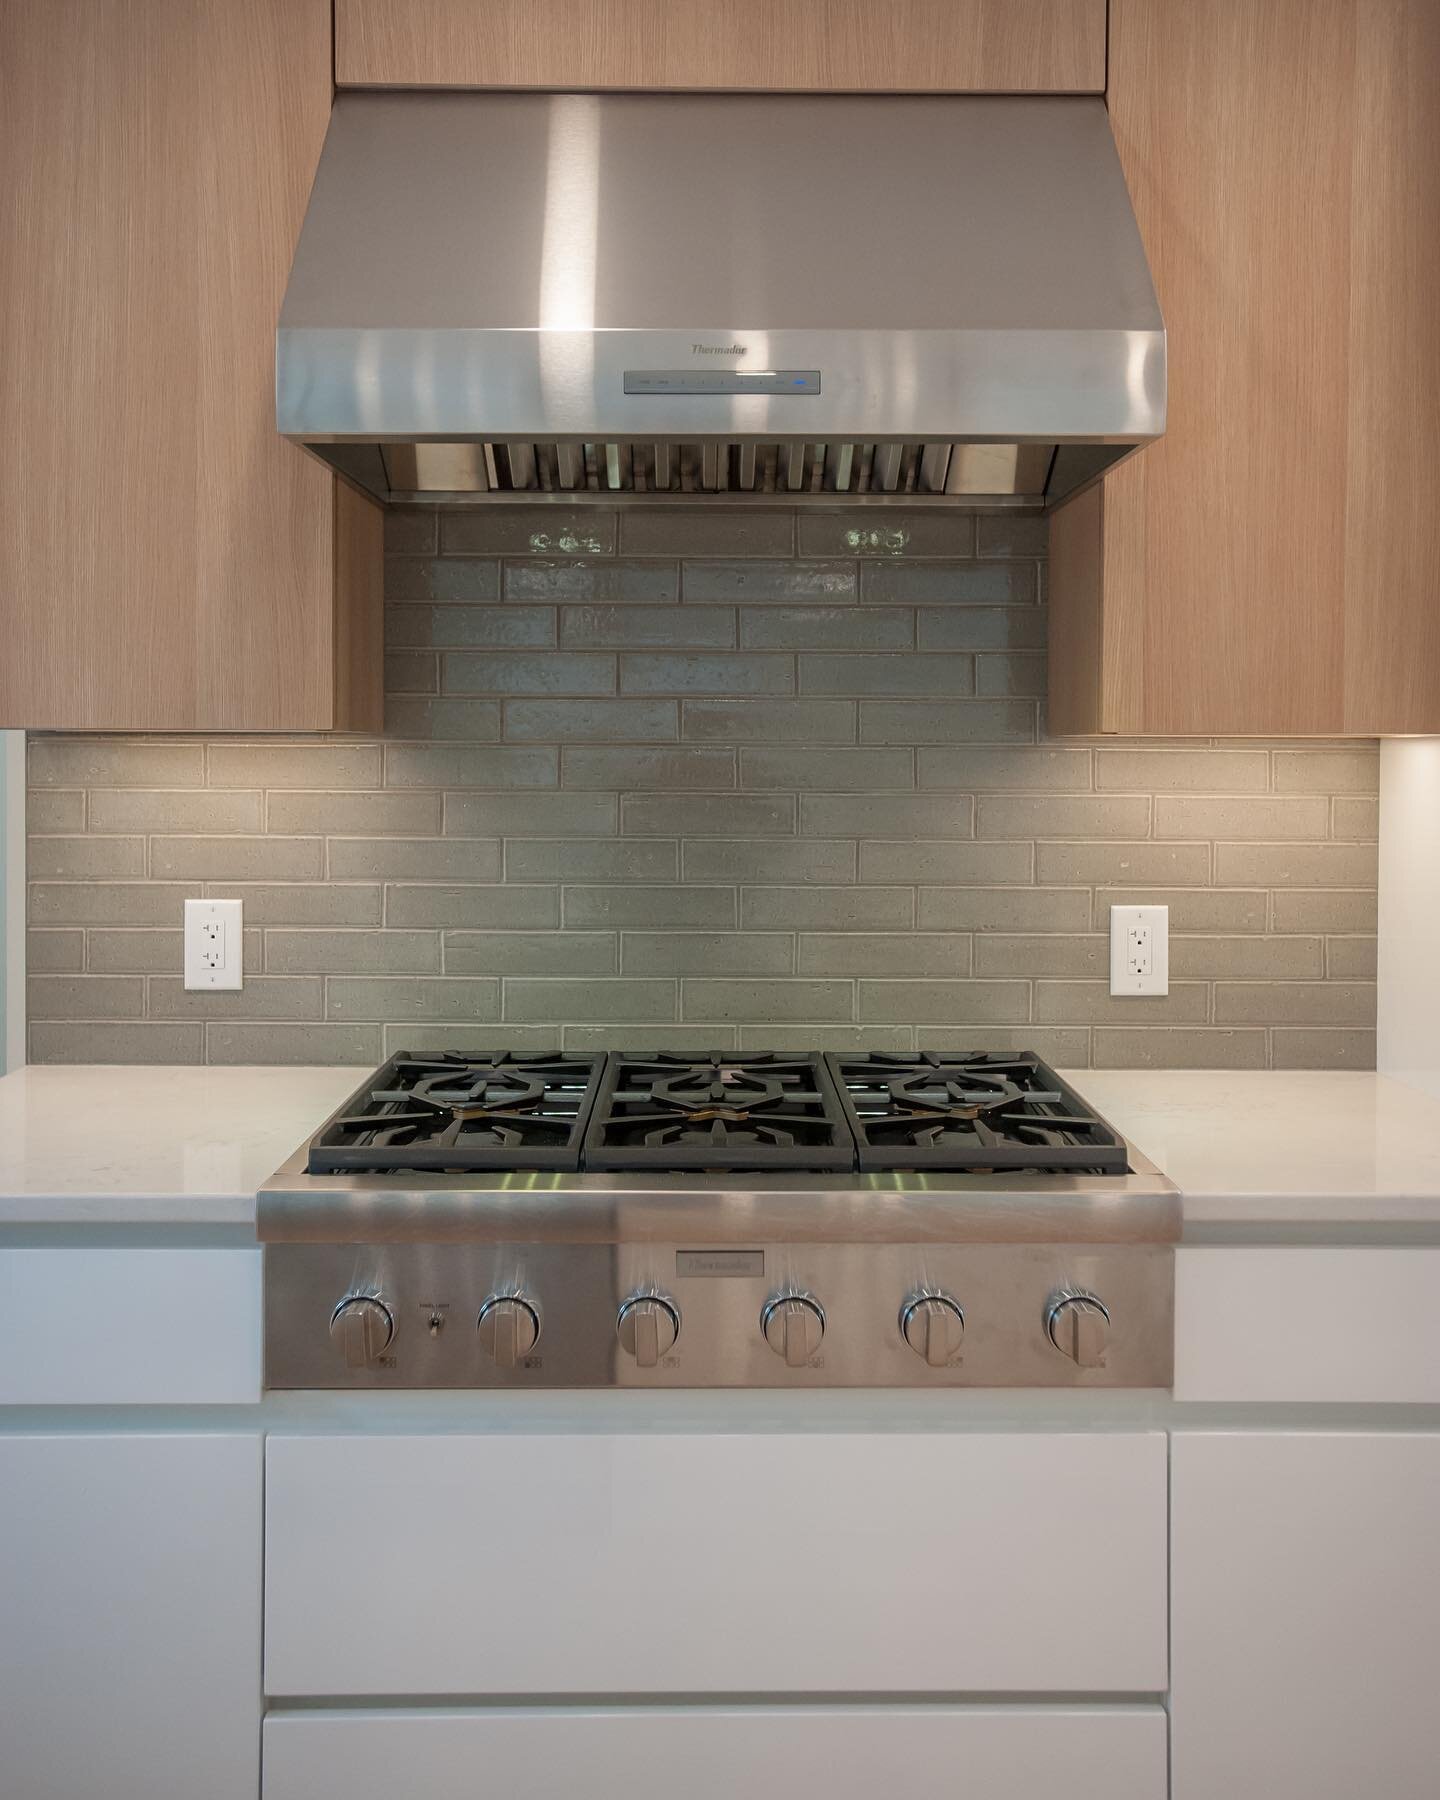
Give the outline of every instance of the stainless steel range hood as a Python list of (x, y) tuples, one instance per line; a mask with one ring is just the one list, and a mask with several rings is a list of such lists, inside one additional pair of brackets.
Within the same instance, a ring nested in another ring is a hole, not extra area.
[(449, 94), (400, 92), (338, 96), (284, 301), (277, 341), (278, 427), (382, 500), (818, 503), (1041, 504), (1060, 501), (1165, 428), (1166, 360), (1163, 324), (1104, 108), (1097, 98)]

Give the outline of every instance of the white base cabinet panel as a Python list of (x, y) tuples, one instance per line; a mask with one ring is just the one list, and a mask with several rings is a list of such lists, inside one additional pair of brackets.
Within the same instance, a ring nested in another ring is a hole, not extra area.
[(247, 1248), (76, 1248), (7, 1248), (0, 1251), (0, 1405), (256, 1404), (261, 1396), (261, 1251)]
[(1432, 1325), (1435, 1295), (1440, 1291), (1440, 1248), (1348, 1247), (1181, 1247), (1176, 1256), (1176, 1351), (1174, 1398), (1186, 1402), (1440, 1403), (1440, 1365)]
[(259, 1435), (195, 1435), (0, 1435), (0, 1800), (255, 1800), (259, 1782), (262, 1456)]
[(1172, 1449), (1172, 1800), (1437, 1800), (1440, 1783), (1440, 1433), (1176, 1432)]
[(271, 1436), (267, 1445), (266, 1689), (275, 1696), (526, 1695), (1071, 1692), (1161, 1693), (1166, 1686), (1166, 1444), (1162, 1432), (830, 1435)]
[(1166, 1800), (1166, 1718), (1159, 1705), (1108, 1708), (1016, 1707), (905, 1707), (550, 1709), (272, 1715), (266, 1722), (264, 1800), (313, 1800), (332, 1793), (348, 1800), (452, 1800), (456, 1795), (503, 1794), (510, 1800), (553, 1800), (576, 1794), (591, 1800), (632, 1800), (640, 1790), (697, 1800), (768, 1794), (864, 1800), (895, 1794), (992, 1796), (999, 1800)]

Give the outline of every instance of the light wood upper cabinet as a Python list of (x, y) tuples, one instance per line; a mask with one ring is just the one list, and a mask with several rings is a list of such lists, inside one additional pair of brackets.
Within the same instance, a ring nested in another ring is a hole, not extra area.
[(6, 0), (0, 17), (0, 433), (10, 452), (0, 492), (0, 727), (260, 731), (378, 726), (379, 512), (275, 432), (275, 321), (332, 101), (329, 0)]
[(1440, 441), (1440, 5), (1422, 0), (1111, 0), (1108, 106), (1170, 335), (1168, 432), (1053, 519), (1051, 729), (1060, 732), (1364, 735), (1440, 731), (1440, 511), (1432, 498)]
[(1105, 0), (704, 0), (335, 0), (336, 78), (339, 85), (631, 89), (1100, 92), (1105, 86)]

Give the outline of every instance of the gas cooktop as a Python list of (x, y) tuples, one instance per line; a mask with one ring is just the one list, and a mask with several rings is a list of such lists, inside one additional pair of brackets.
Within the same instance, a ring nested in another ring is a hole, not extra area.
[(819, 1053), (621, 1052), (612, 1055), (406, 1052), (392, 1056), (315, 1136), (308, 1153), (308, 1173), (479, 1173), (502, 1170), (709, 1173), (942, 1171), (1125, 1173), (1125, 1142), (1037, 1057), (1027, 1054), (904, 1052)]
[(266, 1384), (283, 1388), (1167, 1385), (1172, 1365), (1173, 1249), (1181, 1214), (1173, 1186), (1035, 1055), (1023, 1052), (749, 1052), (636, 1050), (597, 1055), (477, 1046), (470, 1052), (401, 1051), (377, 1070), (259, 1192), (257, 1218), (265, 1250)]

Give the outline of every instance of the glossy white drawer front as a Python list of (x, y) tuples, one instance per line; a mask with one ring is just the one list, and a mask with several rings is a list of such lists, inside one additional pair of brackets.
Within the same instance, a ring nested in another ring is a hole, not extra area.
[(261, 1256), (258, 1249), (108, 1249), (24, 1248), (0, 1250), (0, 1405), (246, 1404), (258, 1402), (261, 1390)]
[(1440, 1432), (1176, 1431), (1172, 1442), (1173, 1685), (1170, 1703), (1174, 1800), (1436, 1800), (1440, 1785)]
[(1440, 1403), (1440, 1360), (1434, 1329), (1436, 1297), (1440, 1290), (1440, 1248), (1196, 1248), (1180, 1249), (1176, 1262), (1176, 1400), (1192, 1401)]
[(1166, 1717), (1158, 1704), (1146, 1707), (899, 1707), (551, 1709), (272, 1715), (265, 1726), (263, 1800), (311, 1800), (331, 1794), (350, 1800), (453, 1800), (454, 1795), (503, 1794), (510, 1800), (551, 1800), (570, 1794), (593, 1800), (633, 1800), (642, 1791), (691, 1800), (727, 1800), (765, 1794), (864, 1800), (895, 1794), (988, 1796), (1014, 1800), (1166, 1800)]
[(272, 1437), (267, 1444), (266, 1685), (275, 1696), (1160, 1691), (1166, 1687), (1166, 1447), (1162, 1433), (1107, 1434), (623, 1435)]

